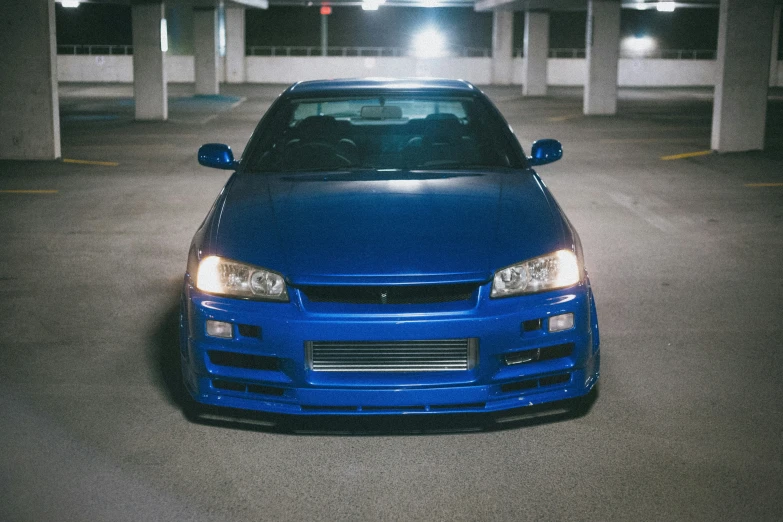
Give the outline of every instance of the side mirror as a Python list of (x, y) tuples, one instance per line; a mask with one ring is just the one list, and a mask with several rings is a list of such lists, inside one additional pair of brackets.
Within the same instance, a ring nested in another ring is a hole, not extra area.
[(229, 146), (224, 144), (211, 143), (200, 146), (198, 153), (198, 161), (202, 166), (227, 170), (232, 170), (238, 168), (238, 163), (234, 159), (232, 151)]
[(529, 165), (533, 166), (544, 165), (558, 160), (562, 158), (563, 152), (561, 143), (559, 141), (552, 139), (542, 139), (534, 142), (531, 151), (531, 157), (527, 158)]

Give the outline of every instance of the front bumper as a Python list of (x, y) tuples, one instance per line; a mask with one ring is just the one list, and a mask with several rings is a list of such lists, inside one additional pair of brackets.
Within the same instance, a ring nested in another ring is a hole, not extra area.
[[(587, 279), (584, 284), (568, 289), (506, 299), (489, 299), (489, 284), (481, 286), (467, 302), (420, 305), (378, 305), (368, 306), (310, 303), (293, 288), (290, 303), (270, 303), (217, 297), (199, 292), (186, 281), (182, 297), (181, 346), (183, 376), (186, 387), (197, 402), (208, 405), (287, 414), (363, 414), (487, 412), (537, 405), (585, 396), (598, 380), (600, 360), (598, 326), (592, 293)], [(325, 372), (308, 369), (305, 346), (308, 341), (384, 341), (477, 338), (479, 345), (476, 364), (470, 369), (456, 371), (402, 372)], [(505, 363), (508, 354), (541, 350), (557, 346), (568, 346), (562, 356), (510, 365)], [(562, 332), (548, 333), (547, 318), (569, 312), (574, 314), (574, 328)], [(231, 340), (206, 336), (206, 320), (234, 323)], [(530, 328), (540, 319), (540, 328)]]

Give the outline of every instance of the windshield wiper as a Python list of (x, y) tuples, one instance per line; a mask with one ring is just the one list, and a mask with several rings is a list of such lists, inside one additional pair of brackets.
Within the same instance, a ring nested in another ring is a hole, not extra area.
[(508, 169), (512, 167), (502, 165), (480, 164), (475, 163), (471, 164), (467, 163), (461, 163), (455, 160), (437, 160), (439, 161), (426, 162), (425, 164), (411, 168), (414, 170), (438, 170), (442, 169), (465, 170), (488, 169)]

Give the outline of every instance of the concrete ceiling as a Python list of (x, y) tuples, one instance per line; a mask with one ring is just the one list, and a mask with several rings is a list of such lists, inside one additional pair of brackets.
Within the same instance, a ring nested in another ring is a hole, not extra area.
[[(195, 7), (212, 6), (216, 6), (220, 4), (230, 7), (234, 6), (266, 9), (270, 3), (268, 0), (79, 0), (80, 3), (92, 3), (115, 4), (125, 5), (138, 4), (160, 3), (182, 5), (190, 4)], [(59, 4), (63, 0), (54, 0)], [(304, 5), (304, 2), (299, 3)]]
[[(479, 11), (493, 10), (498, 8), (512, 10), (586, 10), (588, 0), (385, 0), (383, 6), (430, 7), (474, 7)], [(358, 6), (363, 4), (362, 0), (167, 0), (166, 4), (188, 4), (198, 7), (215, 6), (221, 3), (229, 7), (234, 6), (240, 6), (265, 9), (270, 5), (306, 6), (324, 4), (335, 6)], [(717, 8), (721, 0), (688, 0), (675, 2), (676, 6), (682, 8)], [(655, 9), (659, 0), (621, 0), (623, 8), (636, 9)], [(157, 2), (162, 0), (80, 0), (89, 3), (103, 3), (124, 4)]]
[[(587, 10), (587, 0), (475, 0), (475, 7), (476, 11), (485, 11), (497, 9), (512, 10), (549, 10), (564, 11)], [(676, 8), (719, 8), (720, 0), (689, 0), (674, 2)], [(656, 9), (660, 0), (622, 0), (622, 7), (627, 9), (646, 10)]]
[[(459, 7), (474, 8), (478, 11), (485, 11), (497, 9), (510, 10), (544, 10), (563, 11), (586, 10), (588, 0), (385, 0), (382, 6), (427, 7)], [(108, 3), (112, 4), (157, 3), (163, 1), (167, 4), (188, 5), (199, 7), (216, 6), (222, 4), (228, 7), (234, 6), (265, 9), (270, 5), (309, 6), (316, 5), (347, 6), (362, 6), (362, 0), (167, 0), (79, 0), (83, 3)], [(718, 8), (721, 0), (679, 0), (674, 2), (677, 8)], [(623, 8), (642, 10), (655, 9), (660, 0), (620, 0)], [(773, 0), (776, 5), (783, 5), (783, 0)]]

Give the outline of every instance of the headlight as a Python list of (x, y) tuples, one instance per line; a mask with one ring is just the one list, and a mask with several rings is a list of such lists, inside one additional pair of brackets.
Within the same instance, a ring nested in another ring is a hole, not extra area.
[(217, 256), (209, 256), (199, 263), (198, 272), (196, 280), (196, 287), (202, 291), (226, 296), (283, 301), (288, 301), (287, 289), (282, 275), (265, 269), (221, 258)]
[(505, 297), (531, 293), (567, 287), (578, 283), (581, 279), (581, 273), (577, 256), (569, 250), (560, 250), (553, 253), (539, 257), (499, 270), (494, 277), (491, 293), (491, 297)]

